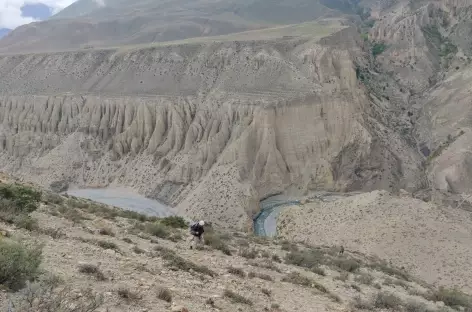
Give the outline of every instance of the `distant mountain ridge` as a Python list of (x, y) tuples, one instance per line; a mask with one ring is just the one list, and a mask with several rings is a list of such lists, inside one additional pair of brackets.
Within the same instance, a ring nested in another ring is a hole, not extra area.
[(220, 0), (216, 1), (200, 0), (189, 1), (185, 0), (160, 0), (156, 1), (140, 0), (133, 2), (118, 0), (110, 0), (103, 2), (91, 0), (79, 0), (47, 20), (22, 26), (14, 30), (9, 38), (0, 44), (0, 52), (17, 53), (36, 51), (46, 52), (55, 51), (75, 50), (87, 47), (104, 47), (164, 42), (200, 37), (216, 36), (277, 26), (302, 23), (325, 17), (339, 17), (348, 14), (355, 14), (358, 9), (357, 0), (337, 0), (334, 5), (324, 0), (296, 0), (289, 2), (275, 0)]

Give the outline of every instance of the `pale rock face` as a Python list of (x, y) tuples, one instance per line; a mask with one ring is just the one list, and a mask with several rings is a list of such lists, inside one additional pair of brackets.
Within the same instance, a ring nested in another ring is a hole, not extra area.
[(238, 42), (174, 46), (131, 51), (114, 50), (10, 56), (0, 57), (0, 80), (3, 90), (0, 106), (1, 131), (0, 144), (2, 168), (47, 186), (56, 181), (66, 181), (83, 186), (127, 185), (147, 195), (165, 201), (187, 215), (241, 228), (250, 228), (260, 199), (290, 187), (301, 194), (313, 189), (344, 190), (358, 190), (414, 188), (421, 174), (417, 168), (421, 158), (401, 137), (391, 132), (376, 119), (364, 88), (357, 79), (354, 60), (362, 56), (358, 34), (352, 29), (346, 29), (318, 42), (300, 39), (275, 42)]

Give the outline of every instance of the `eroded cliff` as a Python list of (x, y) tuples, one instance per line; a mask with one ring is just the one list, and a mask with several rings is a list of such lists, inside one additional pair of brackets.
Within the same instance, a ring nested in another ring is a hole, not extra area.
[(0, 57), (0, 83), (2, 95), (0, 102), (1, 133), (0, 142), (2, 169), (47, 186), (58, 181), (87, 186), (125, 185), (135, 187), (141, 192), (177, 207), (180, 212), (192, 217), (203, 217), (217, 223), (250, 229), (260, 199), (284, 190), (301, 194), (314, 189), (340, 190), (417, 189), (422, 183), (421, 158), (408, 136), (397, 132), (391, 124), (402, 123), (402, 114), (390, 114), (401, 109), (386, 99), (370, 95), (356, 72), (359, 63), (368, 61), (356, 28), (346, 28), (322, 39), (293, 39), (166, 46), (132, 50), (94, 50), (64, 53), (6, 56)]

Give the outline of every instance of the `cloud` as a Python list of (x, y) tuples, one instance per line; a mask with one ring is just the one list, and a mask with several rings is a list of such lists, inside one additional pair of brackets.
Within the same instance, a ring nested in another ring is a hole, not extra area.
[[(38, 20), (30, 17), (26, 17), (22, 16), (21, 7), (26, 4), (30, 4), (41, 3), (51, 8), (53, 14), (54, 14), (76, 1), (77, 0), (0, 0), (0, 28), (8, 28), (12, 29), (24, 24), (30, 23)], [(103, 2), (103, 0), (94, 0), (99, 1)]]

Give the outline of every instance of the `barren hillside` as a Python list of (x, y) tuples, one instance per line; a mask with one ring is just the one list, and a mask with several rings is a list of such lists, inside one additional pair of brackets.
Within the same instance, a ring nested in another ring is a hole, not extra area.
[(374, 191), (331, 202), (314, 201), (300, 206), (289, 207), (280, 214), (278, 221), (277, 232), (281, 238), (322, 245), (331, 244), (341, 245), (350, 250), (357, 250), (363, 253), (389, 259), (394, 265), (405, 268), (431, 283), (458, 287), (463, 290), (472, 291), (472, 276), (466, 268), (472, 265), (472, 250), (469, 243), (472, 236), (472, 212), (450, 207), (444, 207), (411, 198), (410, 194), (405, 193), (401, 196), (396, 196), (384, 191)]
[(364, 256), (347, 248), (342, 255), (338, 246), (315, 246), (260, 238), (236, 232), (218, 232), (207, 227), (204, 245), (195, 250), (190, 250), (185, 222), (178, 218), (151, 219), (135, 213), (129, 213), (88, 201), (35, 190), (20, 184), (11, 184), (8, 178), (2, 176), (0, 187), (2, 205), (0, 209), (0, 287), (0, 309), (4, 311), (29, 312), (62, 311), (157, 311), (187, 312), (192, 311), (270, 311), (274, 312), (293, 311), (456, 311), (452, 308), (471, 308), (471, 298), (457, 290), (435, 288), (377, 258)]

